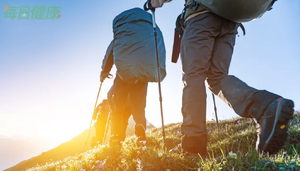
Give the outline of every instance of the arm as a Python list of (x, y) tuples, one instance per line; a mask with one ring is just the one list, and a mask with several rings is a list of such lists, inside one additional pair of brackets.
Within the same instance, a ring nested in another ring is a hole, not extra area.
[(114, 63), (113, 60), (113, 42), (112, 40), (108, 47), (106, 53), (102, 62), (102, 72), (105, 73), (109, 73)]
[(173, 0), (150, 0), (151, 2), (151, 4), (153, 8), (162, 7), (164, 3), (172, 1)]
[(110, 76), (112, 75), (110, 74), (109, 73), (114, 63), (113, 60), (113, 42), (112, 40), (108, 47), (106, 53), (102, 62), (102, 70), (100, 74), (100, 81), (103, 82), (105, 78), (109, 77)]

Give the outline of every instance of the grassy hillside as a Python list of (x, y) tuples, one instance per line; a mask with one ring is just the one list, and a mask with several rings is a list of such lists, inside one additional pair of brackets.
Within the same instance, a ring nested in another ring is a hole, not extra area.
[(6, 171), (17, 171), (24, 170), (24, 168), (29, 167), (33, 167), (37, 165), (38, 163), (41, 164), (46, 164), (46, 162), (59, 160), (61, 160), (71, 155), (75, 155), (81, 153), (85, 151), (85, 143), (88, 131), (89, 130), (86, 130), (79, 135), (73, 138), (72, 140), (62, 144), (56, 148), (49, 151), (45, 152), (38, 156), (32, 158), (28, 160), (23, 161), (18, 164), (17, 165), (5, 170)]
[[(7, 169), (4, 171), (16, 171), (25, 170), (25, 168), (33, 167), (37, 165), (37, 164), (41, 165), (45, 165), (46, 163), (60, 161), (69, 156), (71, 156), (79, 154), (83, 152), (87, 151), (86, 146), (85, 146), (88, 134), (88, 130), (85, 130), (79, 135), (75, 137), (71, 140), (62, 144), (54, 149), (50, 150), (28, 160), (23, 161), (14, 166)], [(131, 115), (128, 122), (129, 122), (126, 132), (126, 136), (130, 136), (134, 134), (134, 131), (135, 123)], [(23, 150), (27, 147), (23, 145), (24, 146), (18, 147), (21, 145), (17, 145), (14, 150), (21, 150), (20, 147)], [(151, 124), (151, 123), (147, 121), (147, 129), (150, 129), (155, 127)], [(107, 135), (106, 142), (110, 141), (109, 140), (110, 134), (110, 128)], [(91, 140), (92, 133), (90, 133), (90, 138)], [(4, 156), (3, 157), (7, 158), (10, 156)], [(1, 160), (1, 155), (0, 158)]]
[(169, 150), (179, 144), (181, 140), (180, 123), (165, 125), (166, 137), (166, 146), (167, 150), (162, 150), (163, 143), (161, 129), (154, 128), (147, 133), (148, 137), (148, 141), (147, 145), (137, 145), (135, 136), (127, 137), (122, 146), (99, 146), (77, 155), (68, 157), (56, 162), (50, 162), (46, 164), (26, 169), (30, 171), (44, 171), (67, 170), (73, 171), (106, 170), (159, 170), (293, 170), (300, 170), (300, 140), (300, 113), (296, 112), (288, 132), (289, 134), (288, 140), (284, 147), (278, 154), (270, 156), (267, 154), (258, 154), (255, 150), (256, 132), (255, 125), (249, 120), (239, 118), (230, 120), (225, 120), (220, 122), (220, 133), (218, 133), (214, 122), (208, 122), (207, 125), (209, 141), (208, 150), (209, 148), (210, 158), (203, 159), (199, 156), (195, 155), (177, 154), (170, 154)]
[(36, 141), (38, 142), (31, 141), (27, 141), (23, 139), (13, 139), (11, 138), (3, 139), (2, 140), (0, 136), (0, 170), (2, 170), (7, 168), (25, 159), (31, 158), (33, 156), (38, 154), (46, 149), (45, 145), (47, 144), (42, 141)]

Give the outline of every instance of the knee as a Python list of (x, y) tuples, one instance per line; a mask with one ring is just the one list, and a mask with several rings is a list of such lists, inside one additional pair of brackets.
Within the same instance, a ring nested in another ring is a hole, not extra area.
[(207, 82), (209, 89), (213, 91), (213, 93), (217, 94), (217, 93), (221, 88), (221, 81), (227, 76), (228, 76), (227, 74), (223, 74), (219, 73), (220, 74), (213, 74), (208, 76), (207, 81)]
[(203, 84), (206, 78), (205, 73), (203, 72), (192, 72), (190, 73), (184, 73), (183, 76), (182, 81), (183, 81), (185, 85), (192, 86), (198, 86), (199, 84)]
[(145, 115), (145, 108), (141, 107), (136, 107), (138, 108), (133, 108), (132, 114), (134, 115), (138, 114), (139, 115)]

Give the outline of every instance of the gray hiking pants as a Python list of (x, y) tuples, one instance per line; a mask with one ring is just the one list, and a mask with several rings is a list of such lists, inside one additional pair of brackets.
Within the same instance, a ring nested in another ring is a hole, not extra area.
[(181, 126), (181, 130), (184, 135), (182, 142), (183, 146), (186, 150), (200, 152), (205, 149), (195, 149), (195, 145), (200, 146), (199, 142), (190, 142), (193, 141), (204, 141), (202, 146), (206, 148), (206, 138), (207, 134), (206, 127), (206, 96), (205, 81), (206, 79), (210, 90), (232, 108), (239, 116), (246, 117), (258, 118), (262, 115), (264, 110), (273, 100), (279, 96), (264, 90), (257, 90), (249, 86), (235, 76), (228, 75), (229, 68), (235, 43), (235, 39), (237, 32), (238, 24), (222, 18), (211, 13), (203, 13), (187, 21), (181, 44), (181, 54), (184, 89), (183, 87), (182, 108), (183, 122)]
[[(128, 110), (126, 106), (126, 103), (128, 98), (128, 94), (130, 94), (130, 100), (132, 107), (132, 115), (136, 125), (140, 124), (144, 126), (145, 129), (146, 127), (146, 121), (145, 114), (146, 100), (148, 84), (148, 82), (139, 82), (135, 84), (130, 84), (125, 82), (117, 75), (114, 81), (114, 86), (113, 90), (114, 98), (114, 103), (112, 109), (112, 135), (121, 135), (125, 133), (123, 130), (127, 127), (128, 119), (130, 116)], [(124, 124), (125, 122), (126, 126)]]

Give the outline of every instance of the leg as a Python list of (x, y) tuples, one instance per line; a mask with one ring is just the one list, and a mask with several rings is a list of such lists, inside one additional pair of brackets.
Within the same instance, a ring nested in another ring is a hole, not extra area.
[[(234, 76), (228, 75), (228, 72), (232, 56), (235, 43), (235, 39), (237, 32), (237, 24), (228, 20), (222, 19), (222, 25), (220, 35), (216, 39), (215, 44), (213, 50), (213, 56), (211, 62), (211, 66), (209, 70), (207, 80), (209, 87), (213, 93), (220, 97), (223, 101), (233, 108), (236, 113), (243, 117), (253, 117), (257, 119), (261, 116), (268, 105), (275, 99), (281, 97), (275, 94), (265, 91), (261, 91), (253, 88), (249, 86), (245, 83)], [(254, 100), (256, 103), (251, 102)]]
[(234, 76), (228, 76), (228, 70), (233, 50), (235, 40), (236, 28), (236, 24), (227, 20), (223, 20), (222, 27), (222, 33), (216, 40), (215, 46), (214, 48), (211, 68), (210, 68), (207, 81), (211, 90), (230, 106), (234, 109), (236, 113), (243, 117), (249, 117), (254, 118), (258, 124), (258, 136), (256, 149), (272, 153), (276, 153), (284, 145), (287, 135), (287, 130), (286, 126), (293, 115), (293, 103), (291, 100), (280, 98), (280, 96), (264, 90), (257, 90), (249, 86)]
[(145, 134), (146, 124), (145, 112), (146, 104), (146, 100), (148, 83), (146, 82), (139, 82), (131, 86), (130, 93), (130, 98), (132, 106), (132, 112), (133, 118), (136, 124), (135, 131), (136, 136), (139, 137), (139, 140), (146, 140)]
[(113, 88), (114, 94), (114, 103), (112, 109), (112, 136), (117, 137), (120, 141), (120, 137), (122, 133), (121, 130), (123, 128), (121, 128), (123, 116), (123, 111), (124, 107), (129, 91), (129, 85), (125, 82), (118, 76), (117, 75), (114, 81), (114, 90)]
[(211, 66), (207, 76), (207, 80), (209, 87), (212, 92), (218, 96), (226, 103), (235, 110), (235, 112), (241, 115), (245, 107), (246, 102), (253, 94), (257, 92), (257, 90), (249, 86), (237, 78), (233, 76), (228, 76), (229, 67), (231, 61), (235, 43), (235, 40), (237, 32), (238, 24), (227, 20), (222, 20), (222, 25), (220, 34), (216, 39), (213, 50), (213, 56), (211, 60)]
[(198, 16), (187, 21), (181, 45), (181, 54), (184, 86), (183, 90), (182, 107), (183, 122), (181, 126), (181, 130), (183, 134), (182, 146), (186, 151), (203, 154), (206, 154), (207, 139), (206, 122), (206, 94), (204, 81), (205, 81), (207, 72), (210, 66), (210, 62), (212, 54), (212, 50), (215, 42), (215, 38), (218, 34), (219, 30), (220, 20), (210, 13), (205, 13)]
[(132, 113), (132, 106), (130, 100), (130, 95), (129, 95), (126, 101), (126, 103), (124, 107), (123, 115), (122, 128), (121, 140), (124, 141), (126, 137), (126, 132), (128, 124), (128, 121)]

